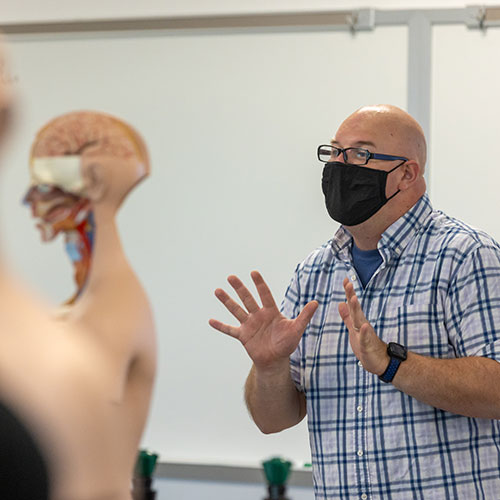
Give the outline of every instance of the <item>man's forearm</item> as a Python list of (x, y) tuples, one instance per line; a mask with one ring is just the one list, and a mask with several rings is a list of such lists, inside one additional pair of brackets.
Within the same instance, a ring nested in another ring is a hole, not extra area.
[(306, 413), (305, 395), (297, 390), (290, 376), (289, 362), (286, 360), (271, 369), (260, 370), (253, 366), (248, 376), (245, 387), (245, 399), (249, 410), (256, 424), (262, 432), (267, 433), (278, 432), (295, 425), (303, 419)]
[(393, 384), (396, 388), (420, 401), (437, 408), (457, 414), (478, 418), (500, 419), (500, 363), (492, 359), (481, 357), (469, 357), (454, 359), (438, 359), (419, 355), (409, 352), (407, 360), (402, 363), (393, 380)]

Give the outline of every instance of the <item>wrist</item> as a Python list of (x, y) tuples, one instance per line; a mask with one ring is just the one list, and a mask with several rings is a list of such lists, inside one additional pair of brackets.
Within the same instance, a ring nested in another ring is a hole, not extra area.
[(387, 353), (390, 359), (388, 365), (384, 371), (379, 377), (380, 380), (386, 383), (392, 383), (393, 380), (402, 362), (406, 361), (408, 352), (406, 347), (400, 344), (394, 342), (390, 342), (387, 347)]
[(253, 368), (257, 379), (275, 379), (285, 374), (289, 377), (290, 367), (290, 361), (288, 357), (264, 364), (257, 364), (254, 362)]
[(387, 351), (388, 344), (377, 338), (378, 342), (376, 348), (372, 350), (370, 354), (366, 354), (359, 358), (364, 368), (369, 372), (379, 377), (386, 369), (390, 361), (390, 357)]
[(385, 371), (390, 363), (391, 359), (387, 352), (387, 343), (386, 346), (378, 364), (377, 369), (373, 372), (376, 376), (380, 377)]

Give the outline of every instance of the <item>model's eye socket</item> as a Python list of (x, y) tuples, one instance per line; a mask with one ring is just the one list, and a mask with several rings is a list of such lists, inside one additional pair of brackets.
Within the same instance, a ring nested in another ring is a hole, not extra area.
[(46, 194), (50, 192), (52, 188), (53, 187), (48, 184), (40, 184), (36, 186), (37, 191), (42, 194)]

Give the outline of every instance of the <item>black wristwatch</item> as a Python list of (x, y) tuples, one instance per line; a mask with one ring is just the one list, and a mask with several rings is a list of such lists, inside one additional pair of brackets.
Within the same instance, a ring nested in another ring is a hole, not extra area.
[(390, 361), (386, 369), (383, 374), (379, 376), (379, 379), (387, 383), (391, 383), (401, 363), (407, 359), (407, 348), (397, 343), (390, 342), (387, 348), (387, 352), (390, 357)]

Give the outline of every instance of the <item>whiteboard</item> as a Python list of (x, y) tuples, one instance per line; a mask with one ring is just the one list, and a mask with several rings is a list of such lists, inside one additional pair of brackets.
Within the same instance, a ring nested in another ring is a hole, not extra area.
[(499, 197), (498, 188), (500, 181), (500, 159), (498, 152), (500, 141), (500, 101), (497, 96), (500, 85), (500, 68), (497, 63), (500, 46), (500, 29), (490, 29), (485, 32), (478, 30), (469, 30), (462, 26), (434, 27), (433, 36), (433, 59), (432, 114), (431, 127), (433, 139), (431, 152), (432, 169), (430, 173), (431, 192), (434, 205), (450, 214), (490, 233), (496, 240), (500, 241)]
[(348, 32), (292, 32), (144, 33), (42, 36), (11, 36), (9, 41), (20, 104), (18, 125), (3, 163), (6, 167), (1, 186), (1, 220), (6, 250), (14, 268), (55, 304), (73, 292), (72, 273), (60, 240), (48, 245), (41, 244), (27, 209), (19, 204), (28, 181), (27, 152), (36, 130), (52, 116), (75, 109), (96, 109), (114, 114), (133, 124), (145, 137), (152, 157), (152, 176), (131, 194), (120, 213), (119, 224), (127, 254), (149, 294), (155, 315), (159, 339), (159, 370), (150, 417), (142, 444), (160, 453), (162, 461), (212, 464), (255, 465), (268, 456), (279, 454), (300, 463), (310, 461), (306, 423), (277, 435), (263, 436), (249, 418), (243, 400), (243, 385), (251, 363), (239, 343), (209, 328), (209, 317), (233, 321), (212, 294), (232, 272), (239, 275), (248, 283), (250, 270), (260, 269), (280, 302), (297, 262), (332, 236), (337, 227), (325, 212), (321, 190), (321, 168), (316, 159), (316, 145), (329, 141), (341, 121), (362, 104), (387, 102), (406, 107), (407, 29), (396, 26), (353, 35)]

